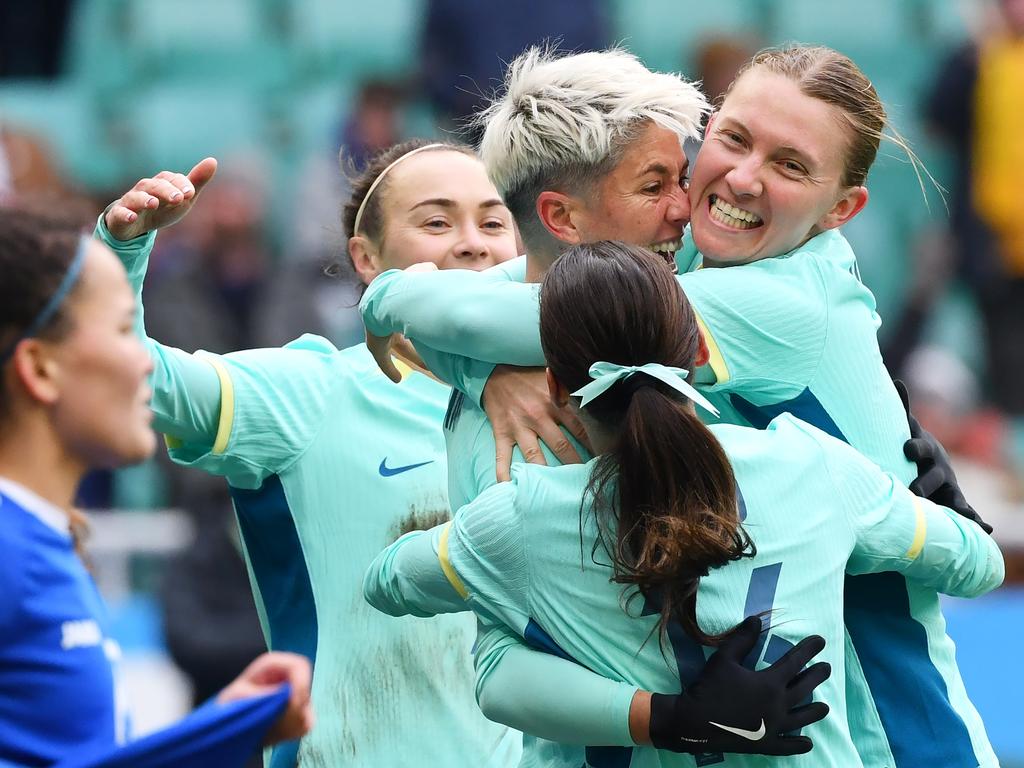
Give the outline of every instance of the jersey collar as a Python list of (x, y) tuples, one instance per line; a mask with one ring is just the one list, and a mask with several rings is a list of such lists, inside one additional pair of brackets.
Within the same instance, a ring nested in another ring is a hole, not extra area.
[(6, 478), (0, 476), (0, 494), (9, 498), (16, 504), (33, 515), (43, 523), (57, 532), (66, 536), (70, 536), (70, 525), (67, 513), (22, 485)]

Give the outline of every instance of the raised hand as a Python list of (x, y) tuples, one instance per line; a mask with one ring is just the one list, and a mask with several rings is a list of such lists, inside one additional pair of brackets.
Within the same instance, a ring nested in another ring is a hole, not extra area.
[(216, 158), (208, 157), (197, 163), (187, 175), (164, 170), (151, 178), (141, 179), (127, 192), (108, 207), (104, 215), (104, 222), (109, 232), (118, 240), (130, 240), (155, 230), (172, 225), (186, 215), (191, 209), (201, 191), (215, 175), (217, 168)]

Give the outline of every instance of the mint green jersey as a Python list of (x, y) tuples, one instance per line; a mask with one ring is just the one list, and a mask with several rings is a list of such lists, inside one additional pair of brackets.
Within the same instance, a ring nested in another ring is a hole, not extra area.
[[(823, 634), (827, 644), (819, 659), (832, 663), (832, 677), (815, 691), (815, 699), (829, 703), (831, 715), (803, 730), (815, 743), (810, 754), (785, 758), (744, 755), (673, 755), (647, 748), (587, 749), (588, 766), (857, 766), (862, 764), (847, 725), (846, 676), (860, 677), (860, 670), (846, 665), (844, 615), (839, 599), (846, 573), (871, 573), (893, 568), (923, 586), (961, 596), (977, 596), (1000, 585), (1004, 567), (997, 545), (975, 524), (913, 495), (894, 478), (844, 444), (791, 417), (781, 415), (764, 430), (730, 426), (711, 427), (733, 465), (745, 528), (757, 547), (756, 555), (714, 570), (699, 582), (697, 616), (704, 631), (722, 633), (753, 613), (770, 611), (770, 625), (753, 652), (760, 667), (772, 663), (809, 633)], [(485, 619), (502, 622), (537, 647), (570, 658), (604, 676), (655, 691), (681, 691), (703, 666), (707, 652), (674, 625), (663, 648), (659, 646), (655, 615), (639, 596), (630, 604), (621, 585), (612, 582), (610, 561), (597, 540), (595, 517), (579, 507), (594, 462), (563, 467), (515, 466), (512, 482), (494, 486), (458, 512), (450, 525), (408, 535), (379, 556), (367, 573), (363, 591), (377, 608), (395, 614), (472, 609)]]
[[(429, 528), (450, 516), (446, 490), (446, 454), (441, 427), (450, 389), (425, 375), (409, 371), (399, 385), (383, 377), (364, 344), (340, 351), (324, 338), (306, 335), (282, 348), (249, 350), (225, 355), (188, 354), (145, 339), (156, 366), (151, 378), (156, 429), (167, 434), (173, 460), (226, 478), (231, 490), (256, 602), (270, 649), (300, 652), (314, 661), (312, 696), (317, 715), (317, 726), (300, 743), (274, 748), (270, 766), (515, 766), (521, 748), (519, 734), (485, 719), (475, 703), (472, 652), (477, 627), (471, 616), (393, 620), (367, 607), (358, 589), (364, 570), (375, 554), (409, 530)], [(104, 238), (122, 257), (138, 289), (153, 238), (123, 243)]]
[[(831, 229), (785, 255), (727, 268), (704, 268), (689, 236), (676, 262), (688, 272), (677, 277), (698, 316), (712, 356), (697, 373), (696, 384), (721, 411), (720, 422), (763, 428), (780, 413), (791, 413), (850, 445), (907, 484), (917, 473), (901, 452), (910, 432), (904, 410), (881, 359), (875, 334), (880, 322), (871, 293), (859, 280), (855, 256), (841, 233)], [(979, 715), (967, 696), (935, 591), (909, 583), (898, 572), (849, 577), (844, 594), (849, 647), (863, 669), (867, 686), (849, 690), (854, 733), (865, 764), (872, 766), (914, 766), (923, 763), (964, 766), (984, 765), (992, 753)], [(392, 270), (371, 283), (361, 305), (364, 321), (374, 334), (402, 330), (422, 348), (431, 347), (439, 358), (469, 357), (486, 364), (542, 365), (537, 306), (539, 287), (462, 272), (407, 274)], [(463, 406), (446, 421), (453, 505), (467, 500), (461, 489), (489, 476), (481, 467), (493, 456), (493, 441), (481, 411)], [(483, 385), (468, 387), (455, 376), (453, 383), (477, 396)]]

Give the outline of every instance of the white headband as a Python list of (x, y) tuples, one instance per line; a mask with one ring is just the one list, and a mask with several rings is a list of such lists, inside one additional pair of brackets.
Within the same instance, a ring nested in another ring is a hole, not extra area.
[(370, 187), (359, 206), (354, 222), (353, 235), (359, 235), (361, 221), (367, 201), (369, 200), (378, 186), (389, 172), (397, 165), (404, 160), (420, 152), (434, 148), (447, 147), (448, 145), (441, 143), (433, 143), (416, 148), (400, 156), (392, 162), (379, 174)]

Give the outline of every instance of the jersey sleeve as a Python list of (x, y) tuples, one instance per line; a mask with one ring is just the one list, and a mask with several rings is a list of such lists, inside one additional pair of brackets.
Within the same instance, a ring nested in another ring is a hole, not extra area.
[(445, 353), (460, 355), (485, 362), (529, 366), (544, 365), (544, 360), (539, 341), (538, 285), (510, 281), (505, 273), (477, 272), (466, 270), (448, 270), (424, 273), (408, 273), (391, 269), (379, 275), (369, 286), (360, 304), (364, 324), (371, 333), (383, 336), (399, 331), (417, 343)]
[(347, 402), (342, 388), (348, 379), (333, 361), (338, 352), (326, 339), (306, 335), (282, 348), (253, 349), (223, 355), (201, 354), (219, 380), (221, 396), (218, 423), (213, 440), (194, 441), (180, 440), (169, 443), (171, 458), (177, 462), (223, 476), (235, 487), (257, 489), (267, 476), (281, 472), (302, 453), (322, 427), (323, 415), (328, 407), (345, 407)]
[(119, 241), (111, 235), (101, 213), (93, 235), (109, 247), (118, 256), (125, 268), (136, 299), (135, 333), (146, 347), (155, 366), (149, 380), (153, 393), (150, 405), (154, 413), (154, 428), (174, 440), (213, 444), (220, 417), (220, 382), (215, 370), (208, 362), (179, 349), (163, 345), (147, 336), (145, 328), (142, 289), (150, 255), (156, 239), (155, 232), (127, 241)]
[(890, 473), (885, 472), (846, 444), (820, 432), (814, 436), (821, 447), (825, 463), (854, 535), (854, 548), (847, 567), (849, 574), (860, 574), (894, 570), (922, 585), (952, 596), (976, 597), (1001, 585), (1004, 575), (1004, 562), (998, 546), (977, 524), (945, 508), (914, 495)]
[(491, 625), (481, 622), (475, 656), (477, 675), (477, 700), (486, 718), (541, 738), (564, 744), (584, 744), (596, 746), (635, 746), (629, 731), (629, 711), (637, 686), (609, 680), (573, 662), (529, 648), (522, 638), (500, 625)]
[(414, 615), (420, 617), (429, 617), (441, 614), (471, 610), (464, 598), (449, 579), (440, 559), (440, 549), (449, 534), (449, 523), (426, 531), (413, 531), (402, 536), (376, 557), (365, 573), (363, 584), (364, 599), (375, 609), (392, 616)]
[(724, 392), (741, 390), (746, 398), (757, 404), (777, 401), (798, 395), (811, 379), (821, 358), (824, 346), (827, 311), (823, 284), (811, 290), (801, 284), (779, 279), (773, 273), (777, 265), (757, 263), (753, 265), (699, 269), (677, 277), (695, 312), (710, 353), (708, 364), (697, 372), (697, 383)]

